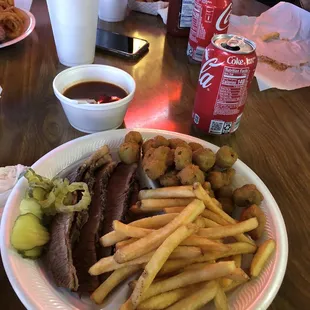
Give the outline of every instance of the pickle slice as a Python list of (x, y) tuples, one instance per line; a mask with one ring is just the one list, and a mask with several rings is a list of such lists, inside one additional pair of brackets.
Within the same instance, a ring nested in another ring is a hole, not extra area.
[(32, 249), (23, 251), (20, 251), (20, 254), (23, 256), (21, 257), (32, 259), (36, 259), (40, 257), (43, 251), (43, 247), (41, 246), (39, 246)]
[(38, 217), (31, 213), (26, 213), (28, 214), (20, 215), (15, 221), (11, 236), (11, 243), (13, 247), (17, 250), (23, 251), (32, 249), (38, 246), (42, 246), (46, 244), (49, 240), (49, 234), (46, 228), (42, 226)]
[(21, 201), (20, 206), (20, 211), (22, 215), (24, 214), (31, 213), (38, 217), (40, 219), (42, 219), (43, 213), (41, 207), (41, 205), (33, 198), (25, 198)]

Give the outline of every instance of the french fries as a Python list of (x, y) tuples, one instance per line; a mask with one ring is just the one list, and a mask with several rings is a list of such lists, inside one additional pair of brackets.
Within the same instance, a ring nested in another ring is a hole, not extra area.
[(185, 271), (161, 281), (156, 282), (152, 284), (143, 296), (142, 301), (153, 296), (178, 288), (183, 287), (194, 284), (220, 278), (228, 275), (235, 270), (235, 263), (232, 261), (228, 261), (226, 262), (217, 262), (219, 263), (205, 265), (203, 268)]
[(220, 216), (217, 214), (207, 209), (202, 213), (202, 216), (206, 218), (207, 219), (211, 220), (222, 226), (225, 225), (229, 224), (229, 222), (228, 222)]
[[(200, 183), (194, 183), (193, 188), (194, 192), (197, 198), (203, 201), (206, 207), (206, 208), (222, 217), (222, 218), (228, 222), (228, 223), (233, 224), (237, 223), (236, 221), (221, 209), (218, 206), (214, 201), (208, 194), (201, 185)], [(255, 242), (243, 234), (242, 234), (235, 236), (236, 240), (240, 242), (247, 242), (252, 244), (255, 245)]]
[(210, 251), (206, 252), (203, 256), (196, 258), (184, 260), (168, 260), (164, 265), (161, 270), (159, 274), (161, 275), (165, 275), (173, 273), (176, 271), (192, 264), (206, 262), (213, 260), (238, 254), (247, 254), (254, 253), (258, 249), (254, 246), (248, 243), (237, 242), (232, 244), (228, 244), (229, 250), (225, 252), (220, 252)]
[(191, 294), (187, 297), (179, 301), (171, 306), (166, 309), (168, 310), (188, 310), (199, 309), (201, 308), (215, 297), (217, 293), (218, 288), (219, 284), (215, 281), (211, 281), (207, 283), (201, 288), (201, 289)]
[(258, 249), (255, 242), (245, 234), (258, 226), (258, 220), (254, 217), (239, 223), (223, 211), (219, 202), (208, 194), (209, 187), (205, 190), (201, 184), (196, 183), (192, 186), (179, 186), (140, 191), (139, 196), (141, 200), (133, 207), (133, 211), (143, 214), (150, 212), (164, 211), (166, 214), (152, 216), (127, 224), (117, 221), (113, 222), (114, 231), (102, 236), (101, 241), (103, 246), (116, 245), (116, 253), (112, 256), (101, 259), (88, 270), (91, 276), (113, 271), (111, 275), (92, 293), (91, 298), (95, 303), (100, 304), (117, 285), (134, 273), (143, 270), (138, 280), (131, 281), (130, 286), (132, 293), (130, 297), (119, 309), (124, 310), (153, 310), (168, 309), (172, 310), (187, 309), (199, 309), (213, 299), (217, 310), (228, 310), (228, 305), (226, 293), (251, 279), (241, 267), (242, 255), (255, 253), (250, 269), (250, 277), (257, 277), (260, 273), (275, 248), (275, 242), (271, 240), (266, 241)]
[(116, 242), (115, 248), (117, 251), (120, 247), (121, 248), (138, 240), (137, 238), (129, 238), (131, 239), (127, 239), (123, 241), (121, 241), (117, 243)]
[(218, 288), (215, 296), (214, 299), (215, 306), (217, 310), (228, 310), (228, 304), (226, 295), (221, 287), (219, 286)]
[[(120, 264), (115, 261), (113, 256), (105, 257), (101, 259), (97, 262), (88, 270), (91, 275), (97, 275), (115, 270), (128, 266), (142, 264), (147, 263), (154, 254), (156, 252), (154, 251), (146, 254), (140, 257), (130, 261)], [(201, 249), (197, 247), (181, 246), (174, 249), (174, 251), (170, 254), (171, 259), (191, 259), (201, 257), (203, 256)]]
[(231, 236), (235, 236), (242, 233), (250, 231), (254, 229), (258, 226), (258, 222), (256, 218), (250, 218), (250, 219), (236, 224), (223, 226), (220, 226), (212, 228), (200, 228), (198, 234), (200, 236), (206, 237), (212, 239), (217, 239)]
[(233, 280), (233, 281), (242, 282), (248, 281), (250, 279), (248, 275), (240, 268), (236, 268), (232, 273), (227, 276), (227, 278)]
[(195, 285), (189, 286), (182, 288), (180, 288), (163, 293), (152, 297), (144, 301), (139, 304), (137, 309), (140, 310), (159, 310), (164, 309), (168, 307), (178, 301), (184, 298), (189, 294), (195, 291), (201, 287), (201, 284), (197, 284)]
[(202, 268), (206, 265), (210, 264), (215, 263), (215, 260), (211, 261), (202, 263), (198, 263), (192, 264), (182, 269), (184, 270), (181, 271), (193, 270)]
[(155, 252), (150, 252), (138, 258), (122, 264), (120, 264), (115, 261), (113, 256), (105, 257), (101, 259), (92, 266), (90, 267), (89, 271), (88, 271), (90, 275), (100, 275), (100, 274), (112, 271), (129, 266), (135, 265), (139, 265), (148, 262), (154, 253)]
[(219, 224), (209, 219), (203, 217), (204, 223), (205, 224), (205, 228), (210, 228), (220, 226)]
[[(150, 217), (141, 219), (127, 224), (131, 226), (138, 227), (152, 229), (156, 229), (160, 228), (164, 226), (173, 220), (178, 214), (179, 213), (172, 213), (170, 214), (164, 214)], [(126, 239), (126, 236), (120, 233), (115, 233), (117, 232), (113, 231), (101, 237), (100, 240), (102, 246), (107, 247), (111, 246), (117, 243)]]
[(194, 246), (178, 246), (178, 247), (174, 249), (174, 251), (170, 254), (169, 259), (179, 259), (183, 258), (186, 259), (199, 257), (203, 255), (203, 253), (200, 247)]
[(116, 232), (124, 235), (127, 237), (136, 238), (141, 238), (149, 234), (155, 230), (144, 228), (136, 227), (124, 224), (119, 221), (115, 220), (113, 222), (113, 227)]
[(215, 251), (226, 251), (230, 249), (228, 245), (223, 244), (215, 242), (204, 237), (199, 236), (195, 235), (192, 235), (182, 242), (181, 245), (192, 246), (197, 246), (204, 250)]
[[(242, 256), (241, 254), (236, 254), (238, 255), (233, 255), (232, 257), (235, 262), (236, 266), (237, 269), (241, 268)], [(233, 281), (232, 280), (231, 278), (222, 278), (220, 281), (220, 285), (223, 287), (227, 287), (231, 285)], [(246, 274), (247, 278), (249, 277)]]
[(141, 256), (155, 249), (173, 232), (179, 227), (187, 224), (192, 222), (203, 212), (204, 208), (204, 204), (199, 200), (195, 199), (177, 216), (169, 223), (165, 226), (155, 231), (131, 244), (116, 251), (114, 255), (115, 261), (119, 263), (123, 263), (131, 260)]
[(260, 273), (265, 265), (267, 261), (275, 249), (276, 245), (274, 240), (271, 239), (266, 241), (261, 245), (260, 245), (256, 253), (253, 258), (250, 269), (250, 275), (253, 277), (257, 277)]
[(194, 225), (190, 224), (181, 226), (170, 235), (161, 245), (156, 251), (144, 269), (144, 270), (138, 281), (136, 286), (131, 296), (131, 301), (134, 307), (136, 308), (140, 302), (143, 296), (148, 289), (152, 283), (157, 274), (163, 265), (168, 259), (170, 255), (177, 246), (184, 240), (199, 229)]
[(167, 187), (154, 189), (146, 190), (141, 190), (139, 193), (139, 198), (140, 200), (149, 199), (156, 199), (177, 198), (196, 198), (196, 196), (193, 190), (193, 186), (175, 186), (173, 187)]
[(97, 304), (101, 304), (107, 295), (119, 284), (130, 276), (142, 268), (141, 267), (140, 265), (132, 265), (134, 266), (129, 266), (116, 270), (91, 294), (90, 298)]
[(171, 207), (182, 206), (186, 206), (193, 201), (193, 198), (170, 198), (166, 199), (144, 199), (137, 203), (138, 207), (140, 207), (140, 209), (145, 209), (154, 210), (152, 209), (158, 210), (162, 210), (164, 205), (165, 208)]
[(183, 206), (179, 207), (173, 207), (163, 208), (163, 211), (166, 213), (179, 213), (183, 211), (185, 207), (181, 207)]

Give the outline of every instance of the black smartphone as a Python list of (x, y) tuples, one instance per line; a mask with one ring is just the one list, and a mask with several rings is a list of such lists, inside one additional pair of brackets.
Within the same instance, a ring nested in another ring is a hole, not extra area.
[(137, 60), (139, 58), (148, 51), (149, 45), (148, 41), (138, 38), (132, 37), (128, 37), (117, 33), (104, 30), (100, 29), (97, 29), (96, 47), (100, 49), (104, 50), (116, 55), (128, 58), (133, 60)]

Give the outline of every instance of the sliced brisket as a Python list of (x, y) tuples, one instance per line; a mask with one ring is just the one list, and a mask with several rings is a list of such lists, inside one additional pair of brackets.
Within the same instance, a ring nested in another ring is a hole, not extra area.
[(46, 258), (57, 286), (69, 288), (71, 290), (76, 291), (78, 287), (78, 280), (76, 274), (76, 270), (73, 264), (72, 257), (70, 234), (73, 218), (72, 213), (68, 213), (64, 214), (57, 214), (54, 218), (50, 230), (50, 234), (51, 240), (48, 247), (47, 252)]
[[(84, 212), (61, 214), (55, 215), (51, 224), (50, 232), (51, 240), (47, 248), (45, 260), (55, 280), (57, 286), (68, 288), (73, 291), (77, 290), (79, 285), (75, 267), (73, 263), (72, 252), (73, 244), (78, 241), (81, 229), (88, 219), (88, 211)], [(75, 171), (71, 172), (68, 176), (70, 182), (80, 182), (85, 180), (88, 184), (91, 193), (93, 192), (94, 176), (96, 169), (112, 160), (111, 159), (108, 148), (104, 145), (89, 158)]]
[[(133, 186), (136, 182), (136, 178), (137, 164), (126, 165), (126, 164), (121, 163), (115, 168), (114, 172), (109, 181), (107, 191), (107, 204), (105, 208), (104, 218), (103, 222), (101, 235), (111, 232), (113, 229), (112, 224), (114, 219), (120, 221), (124, 220), (126, 214), (130, 206), (131, 197)], [(112, 255), (112, 247), (102, 247), (100, 251), (101, 253), (101, 258), (104, 257)]]
[(104, 208), (106, 204), (106, 188), (110, 176), (114, 169), (116, 164), (112, 162), (107, 164), (101, 168), (97, 170), (94, 176), (92, 201), (88, 210), (88, 220), (81, 229), (78, 241), (73, 249), (73, 260), (79, 282), (79, 286), (78, 291), (82, 293), (85, 292), (91, 292), (99, 286), (99, 282), (98, 277), (90, 276), (88, 272), (89, 268), (98, 260), (97, 255), (97, 246), (100, 235), (101, 225), (104, 214)]

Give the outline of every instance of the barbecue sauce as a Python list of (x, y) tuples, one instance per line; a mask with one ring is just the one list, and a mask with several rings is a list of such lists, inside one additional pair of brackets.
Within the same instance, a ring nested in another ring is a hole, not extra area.
[(126, 91), (120, 87), (116, 85), (110, 83), (98, 81), (88, 81), (86, 82), (82, 82), (74, 85), (65, 90), (63, 93), (64, 96), (70, 99), (94, 99), (97, 104), (102, 104), (114, 102), (120, 100), (128, 95)]

